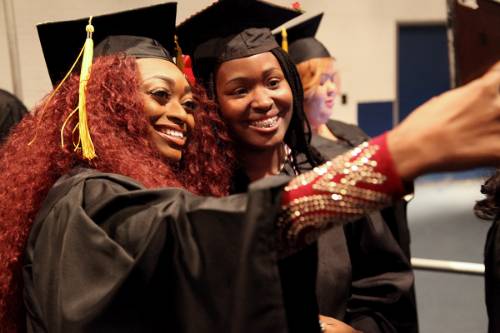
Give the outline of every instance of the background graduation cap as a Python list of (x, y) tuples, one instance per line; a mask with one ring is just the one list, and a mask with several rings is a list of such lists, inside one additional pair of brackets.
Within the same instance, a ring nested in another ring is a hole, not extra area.
[[(286, 50), (296, 65), (307, 60), (315, 58), (332, 57), (324, 45), (315, 38), (316, 33), (323, 17), (323, 12), (287, 29), (286, 30), (286, 38), (288, 46), (288, 50)], [(283, 31), (275, 34), (276, 39), (280, 45), (283, 45)]]
[(183, 52), (189, 54), (192, 58), (195, 75), (205, 81), (208, 74), (213, 72), (214, 66), (222, 62), (253, 55), (268, 51), (279, 46), (270, 31), (288, 21), (300, 15), (300, 11), (257, 0), (220, 0), (185, 20), (177, 28), (177, 33)]
[[(174, 54), (175, 48), (174, 38), (177, 3), (171, 2), (162, 4), (93, 17), (92, 24), (95, 29), (92, 37), (96, 46), (94, 56), (104, 55), (121, 52), (137, 57), (151, 57), (164, 58), (173, 61), (169, 54)], [(60, 81), (68, 71), (76, 59), (85, 41), (86, 35), (85, 28), (88, 22), (88, 17), (81, 19), (68, 21), (45, 23), (37, 25), (38, 33), (49, 74), (53, 85)], [(108, 37), (122, 35), (117, 38), (110, 38), (100, 45), (97, 45)]]
[(452, 82), (454, 86), (460, 86), (484, 74), (496, 61), (500, 60), (500, 3), (494, 0), (476, 0), (477, 8), (472, 8), (462, 5), (461, 1), (453, 0), (448, 0), (448, 27), (450, 30), (448, 35), (451, 39), (450, 48), (450, 70), (452, 74)]

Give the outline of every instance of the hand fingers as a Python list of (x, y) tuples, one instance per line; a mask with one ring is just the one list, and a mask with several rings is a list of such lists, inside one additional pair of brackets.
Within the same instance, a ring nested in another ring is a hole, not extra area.
[(484, 81), (486, 85), (492, 88), (494, 93), (500, 94), (500, 61), (499, 61), (491, 67), (480, 79), (480, 80)]

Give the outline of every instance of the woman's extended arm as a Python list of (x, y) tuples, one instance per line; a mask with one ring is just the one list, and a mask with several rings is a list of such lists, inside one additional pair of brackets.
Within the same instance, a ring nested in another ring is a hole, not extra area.
[(355, 220), (371, 211), (380, 209), (405, 193), (403, 181), (410, 181), (423, 174), (435, 171), (456, 170), (485, 165), (497, 164), (500, 160), (500, 61), (484, 76), (460, 88), (452, 90), (432, 99), (418, 108), (396, 128), (359, 146), (351, 151), (332, 160), (292, 180), (285, 189), (282, 198), (282, 208), (277, 224), (284, 253), (316, 240), (321, 231), (337, 223), (343, 223)]

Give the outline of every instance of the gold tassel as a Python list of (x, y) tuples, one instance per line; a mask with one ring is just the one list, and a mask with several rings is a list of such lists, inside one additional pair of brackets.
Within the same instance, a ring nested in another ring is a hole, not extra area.
[(286, 28), (282, 28), (281, 30), (282, 42), (282, 49), (286, 52), (288, 53), (288, 46), (287, 33)]
[(93, 57), (93, 46), (92, 33), (94, 32), (94, 28), (91, 23), (92, 17), (90, 17), (88, 25), (86, 26), (87, 36), (84, 47), (79, 86), (79, 104), (78, 102), (79, 116), (78, 126), (79, 132), (79, 139), (82, 150), (82, 155), (84, 159), (90, 160), (96, 157), (94, 146), (90, 134), (87, 121), (86, 98), (86, 87), (90, 77)]
[(64, 130), (68, 122), (77, 111), (79, 119), (72, 132), (73, 134), (77, 128), (79, 131), (79, 135), (77, 143), (73, 143), (75, 152), (81, 146), (83, 158), (90, 160), (96, 157), (94, 146), (91, 138), (87, 120), (86, 99), (86, 89), (87, 83), (90, 77), (93, 58), (93, 46), (92, 33), (94, 32), (94, 28), (91, 23), (93, 17), (89, 17), (89, 22), (86, 28), (87, 35), (86, 40), (78, 57), (70, 70), (66, 75), (63, 81), (69, 76), (79, 59), (83, 55), (81, 67), (79, 86), (79, 96), (78, 105), (68, 116), (65, 120), (61, 128), (61, 147), (64, 148)]
[(174, 38), (174, 40), (176, 48), (176, 64), (179, 69), (179, 70), (183, 71), (184, 69), (184, 64), (182, 50), (178, 42), (178, 38), (176, 34)]
[(74, 144), (75, 152), (81, 145), (83, 158), (90, 160), (96, 157), (95, 150), (91, 138), (88, 126), (86, 108), (86, 86), (90, 76), (93, 58), (93, 46), (92, 33), (94, 32), (94, 28), (91, 23), (93, 17), (90, 17), (88, 25), (86, 27), (87, 37), (85, 43), (80, 52), (77, 58), (65, 76), (50, 95), (41, 111), (40, 119), (36, 126), (34, 138), (27, 144), (29, 145), (33, 144), (37, 138), (38, 129), (46, 109), (53, 97), (70, 75), (83, 53), (80, 77), (79, 88), (79, 98), (78, 105), (66, 118), (60, 130), (61, 146), (64, 149), (64, 130), (68, 122), (77, 111), (79, 111), (79, 120), (72, 133), (73, 133), (77, 127), (79, 130), (78, 144)]

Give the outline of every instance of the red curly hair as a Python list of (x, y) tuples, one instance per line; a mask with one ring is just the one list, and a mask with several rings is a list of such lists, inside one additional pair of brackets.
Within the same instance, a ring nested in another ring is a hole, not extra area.
[[(71, 118), (64, 130), (65, 146), (61, 147), (60, 130), (64, 121), (78, 103), (78, 75), (72, 75), (61, 87), (49, 101), (47, 97), (16, 127), (0, 150), (0, 264), (0, 332), (25, 332), (25, 312), (22, 299), (22, 256), (33, 220), (49, 190), (58, 178), (79, 166), (129, 176), (149, 188), (162, 187), (183, 187), (197, 194), (221, 196), (228, 193), (232, 171), (234, 153), (223, 148), (231, 145), (222, 123), (212, 111), (200, 109), (195, 112), (196, 127), (179, 164), (163, 160), (149, 139), (148, 121), (143, 110), (143, 103), (138, 91), (140, 81), (137, 64), (134, 58), (117, 55), (95, 59), (92, 75), (87, 86), (87, 99), (88, 121), (97, 156), (91, 163), (83, 159), (79, 153), (72, 150), (72, 131), (77, 119)], [(198, 97), (201, 105), (205, 105), (206, 97), (202, 93)], [(212, 122), (216, 122), (219, 133), (215, 134)], [(37, 131), (36, 139), (33, 144), (27, 145), (33, 138)]]

